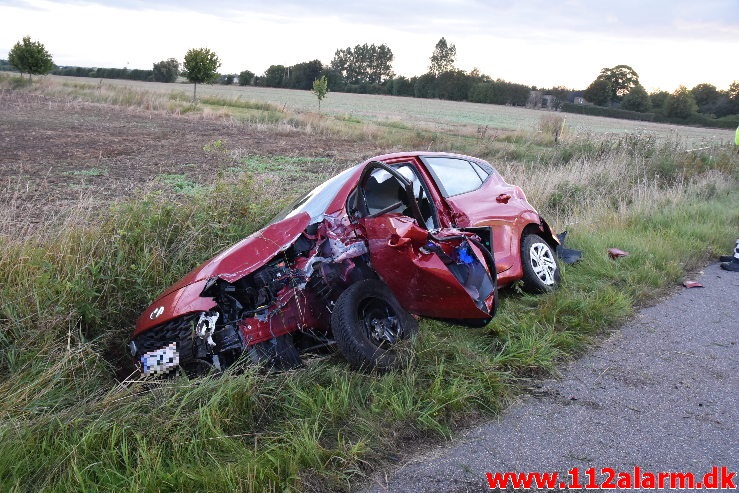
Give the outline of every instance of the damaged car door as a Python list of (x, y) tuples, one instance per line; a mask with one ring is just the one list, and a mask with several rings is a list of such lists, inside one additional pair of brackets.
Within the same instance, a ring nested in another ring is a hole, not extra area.
[(379, 162), (369, 163), (361, 175), (355, 199), (355, 216), (366, 235), (372, 268), (391, 290), (405, 309), (417, 315), (446, 319), (488, 320), (494, 315), (496, 291), (496, 272), (493, 255), (479, 240), (475, 234), (451, 228), (433, 229), (438, 223), (435, 205), (430, 201), (427, 186), (411, 163), (403, 163), (390, 166)]

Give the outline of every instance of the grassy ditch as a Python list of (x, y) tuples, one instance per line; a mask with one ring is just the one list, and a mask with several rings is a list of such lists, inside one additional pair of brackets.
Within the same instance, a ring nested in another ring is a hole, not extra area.
[[(310, 187), (308, 168), (317, 159), (246, 157), (213, 184), (193, 186), (178, 174), (162, 177), (174, 192), (143, 195), (104, 211), (80, 206), (59, 227), (10, 234), (0, 222), (0, 373), (0, 483), (7, 491), (344, 491), (377, 468), (419, 445), (448, 438), (458, 427), (498, 412), (531, 380), (556, 371), (557, 365), (585, 350), (597, 336), (630, 316), (636, 306), (652, 301), (705, 261), (731, 248), (738, 227), (737, 157), (731, 145), (714, 144), (696, 152), (677, 141), (657, 141), (647, 135), (599, 139), (570, 137), (556, 145), (546, 135), (522, 136), (494, 144), (474, 137), (451, 136), (462, 151), (490, 158), (508, 180), (522, 186), (531, 201), (561, 229), (572, 226), (568, 244), (585, 252), (582, 262), (564, 268), (562, 288), (545, 296), (525, 296), (514, 287), (503, 292), (499, 315), (485, 329), (472, 329), (424, 320), (414, 345), (415, 355), (406, 370), (379, 376), (352, 372), (339, 354), (308, 362), (305, 368), (278, 375), (263, 375), (251, 368), (233, 368), (225, 376), (188, 381), (184, 378), (155, 382), (129, 380), (126, 343), (136, 316), (156, 294), (207, 257), (262, 226), (284, 204), (274, 201), (287, 185), (267, 177), (303, 169)], [(630, 256), (614, 261), (605, 254), (609, 246), (630, 251)], [(382, 140), (396, 138), (375, 128)], [(390, 126), (387, 132), (409, 130)]]
[[(344, 490), (405, 447), (445, 438), (459, 425), (498, 412), (527, 380), (551, 373), (558, 363), (583, 350), (596, 334), (631, 315), (634, 304), (654, 297), (709, 256), (724, 250), (734, 231), (736, 192), (710, 201), (682, 201), (656, 210), (606, 216), (595, 226), (572, 233), (572, 244), (586, 251), (582, 263), (566, 268), (562, 289), (546, 296), (524, 296), (514, 289), (504, 293), (499, 316), (485, 329), (470, 329), (424, 320), (411, 365), (404, 371), (378, 376), (353, 372), (339, 355), (308, 363), (307, 368), (268, 377), (252, 370), (232, 371), (220, 378), (117, 383), (116, 369), (122, 367), (131, 320), (150, 297), (217, 245), (224, 245), (258, 225), (248, 213), (236, 225), (212, 223), (222, 215), (202, 212), (209, 204), (185, 204), (173, 210), (156, 200), (118, 209), (102, 227), (69, 233), (69, 240), (52, 246), (23, 244), (4, 249), (1, 269), (10, 281), (3, 289), (0, 389), (5, 397), (0, 405), (0, 481), (12, 491), (286, 491)], [(614, 244), (632, 253), (616, 262), (608, 258), (604, 250)], [(259, 217), (271, 207), (263, 203)]]

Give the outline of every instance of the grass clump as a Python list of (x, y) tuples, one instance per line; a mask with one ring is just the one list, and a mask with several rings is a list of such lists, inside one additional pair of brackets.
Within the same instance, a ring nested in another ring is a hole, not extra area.
[(557, 143), (563, 131), (565, 119), (563, 115), (549, 113), (539, 118), (539, 131), (545, 136), (550, 139), (555, 143)]

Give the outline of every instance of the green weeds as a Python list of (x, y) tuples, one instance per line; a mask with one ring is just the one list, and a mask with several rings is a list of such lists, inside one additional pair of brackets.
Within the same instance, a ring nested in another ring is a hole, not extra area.
[(104, 169), (92, 168), (88, 169), (75, 170), (66, 172), (64, 173), (71, 176), (96, 177), (101, 176), (108, 176), (108, 171)]
[(157, 177), (160, 182), (166, 185), (176, 192), (187, 195), (195, 195), (200, 193), (204, 190), (201, 186), (187, 178), (184, 174), (164, 174)]

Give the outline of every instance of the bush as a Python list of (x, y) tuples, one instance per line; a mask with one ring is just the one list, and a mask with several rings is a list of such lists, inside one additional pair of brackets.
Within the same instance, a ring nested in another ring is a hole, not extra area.
[(176, 82), (179, 72), (179, 62), (173, 58), (161, 61), (154, 64), (152, 72), (153, 80), (159, 82), (172, 83)]
[(499, 80), (488, 82), (480, 82), (471, 86), (469, 93), (469, 100), (473, 102), (504, 105), (525, 106), (529, 99), (531, 88), (528, 86), (508, 82), (498, 79)]

